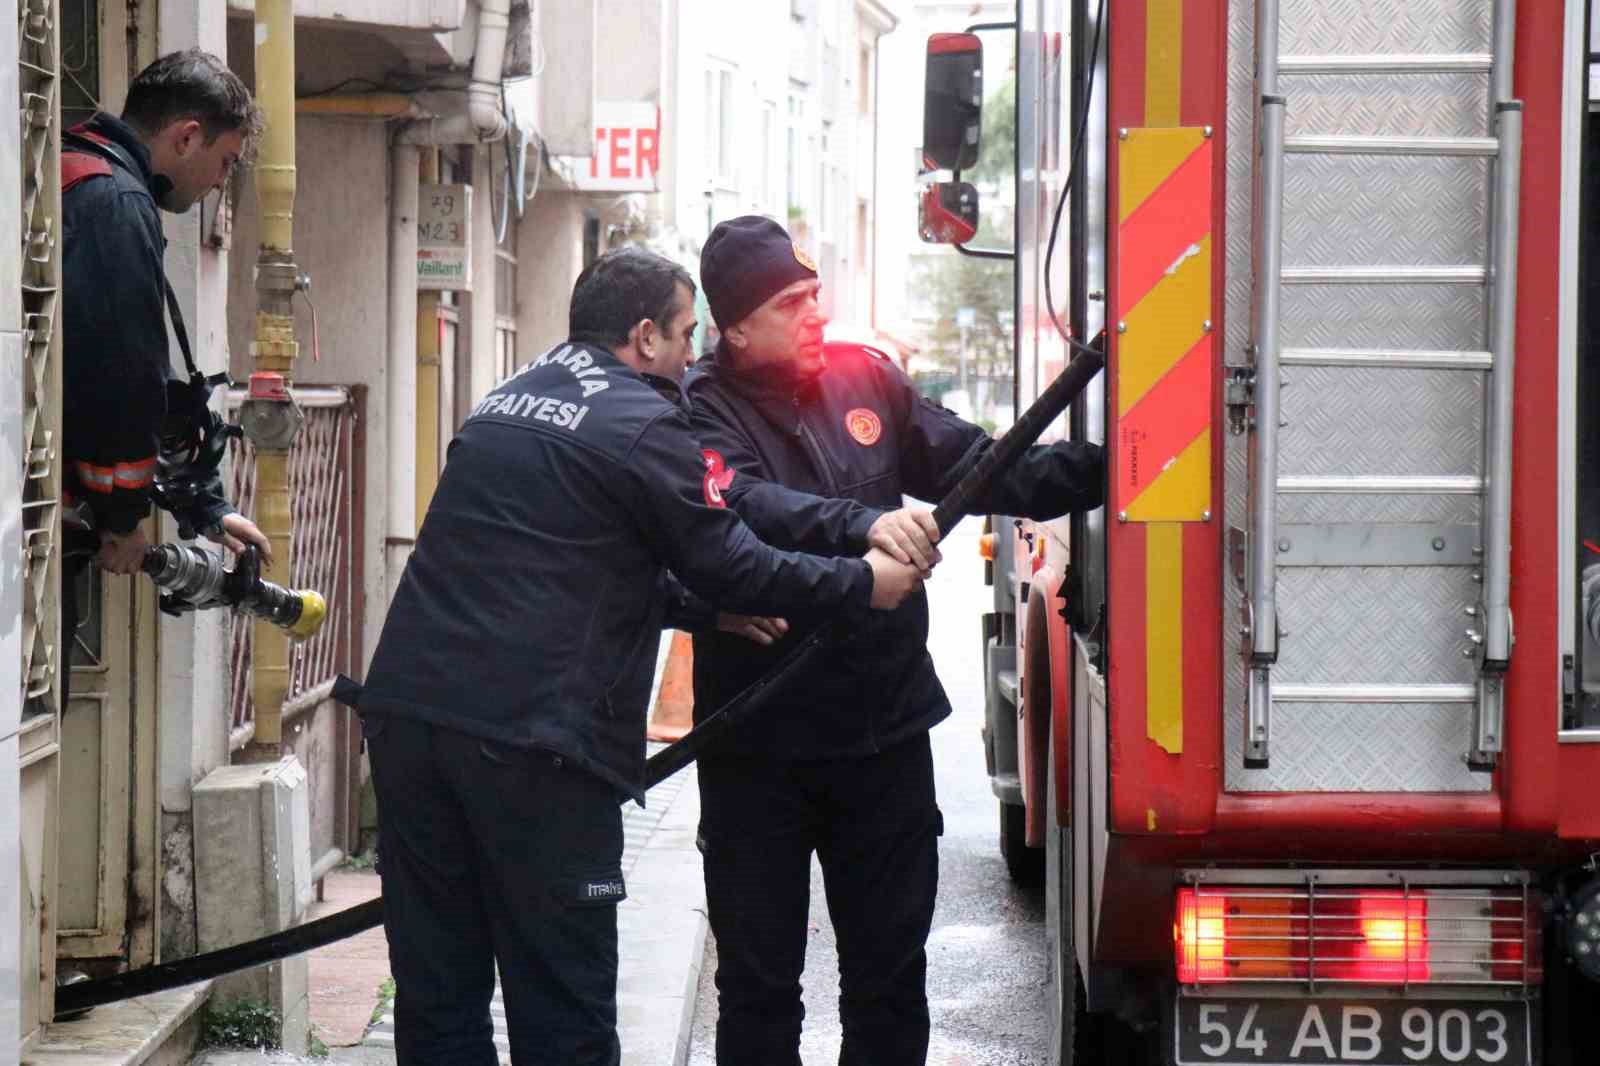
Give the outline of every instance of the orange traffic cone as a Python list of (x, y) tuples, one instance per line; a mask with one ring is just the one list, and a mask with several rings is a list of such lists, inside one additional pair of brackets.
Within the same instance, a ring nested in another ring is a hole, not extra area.
[(650, 718), (647, 735), (651, 741), (673, 742), (681, 738), (692, 728), (693, 698), (693, 672), (692, 639), (687, 632), (674, 631), (657, 698)]

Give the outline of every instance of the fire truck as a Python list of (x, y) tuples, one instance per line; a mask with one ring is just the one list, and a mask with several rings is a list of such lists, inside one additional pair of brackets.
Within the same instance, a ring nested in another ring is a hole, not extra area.
[(1019, 0), (1015, 24), (929, 40), (923, 154), (942, 179), (921, 192), (923, 239), (966, 245), (978, 229), (983, 197), (961, 177), (981, 145), (981, 48), (1009, 48), (1016, 77), (1015, 366), (1019, 412), (1060, 372), (1077, 345), (1104, 347), (1107, 368), (1051, 433), (1105, 444), (1108, 502), (1093, 514), (1044, 524), (993, 516), (995, 608), (983, 621), (989, 692), (985, 738), (1006, 857), (1017, 874), (1043, 861), (1053, 1010), (1049, 1061), (1281, 1065), (1600, 1064), (1600, 419), (1600, 129), (1591, 118), (1589, 0)]

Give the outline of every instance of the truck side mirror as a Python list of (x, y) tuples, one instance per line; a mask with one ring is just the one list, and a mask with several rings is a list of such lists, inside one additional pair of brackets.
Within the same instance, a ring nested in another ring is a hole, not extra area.
[(934, 168), (956, 171), (973, 167), (978, 159), (983, 92), (982, 83), (982, 44), (977, 35), (970, 33), (937, 33), (930, 36), (927, 45), (924, 108), (923, 153)]
[(919, 235), (925, 243), (964, 245), (976, 236), (979, 221), (977, 192), (972, 184), (965, 182), (944, 182), (924, 186), (919, 196)]

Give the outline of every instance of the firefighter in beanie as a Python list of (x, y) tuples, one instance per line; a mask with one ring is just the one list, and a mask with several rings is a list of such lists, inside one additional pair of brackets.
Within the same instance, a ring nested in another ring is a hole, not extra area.
[[(758, 716), (700, 762), (701, 832), (710, 923), (718, 945), (717, 1061), (724, 1066), (798, 1066), (811, 856), (819, 858), (840, 952), (842, 1063), (923, 1063), (929, 1040), (925, 946), (935, 902), (941, 821), (928, 732), (952, 711), (926, 648), (929, 607), (920, 586), (898, 609), (861, 620), (848, 638), (830, 646)], [(696, 365), (686, 381), (693, 423), (728, 504), (764, 539), (778, 547), (844, 555), (876, 547), (927, 572), (938, 561), (938, 533), (930, 510), (903, 506), (902, 496), (940, 500), (993, 442), (987, 433), (923, 397), (887, 357), (868, 347), (824, 342), (816, 265), (777, 222), (747, 215), (716, 225), (701, 253), (701, 281), (722, 336), (713, 354)], [(1099, 507), (1103, 499), (1103, 456), (1096, 445), (1059, 442), (1032, 447), (973, 510), (1046, 519)], [(825, 617), (805, 611), (788, 617), (788, 636), (768, 648), (715, 630), (694, 634), (695, 714), (717, 707), (767, 671)]]

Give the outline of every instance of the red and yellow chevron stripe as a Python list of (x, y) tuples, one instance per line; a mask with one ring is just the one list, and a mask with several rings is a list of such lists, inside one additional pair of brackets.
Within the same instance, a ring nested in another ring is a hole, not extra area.
[(1211, 231), (1213, 140), (1202, 128), (1127, 129), (1119, 145), (1117, 294), (1118, 356), (1116, 362), (1117, 442), (1113, 502), (1120, 521), (1146, 523), (1146, 730), (1148, 738), (1169, 754), (1183, 753), (1183, 522), (1206, 521), (1212, 506), (1211, 397), (1214, 333), (1209, 315), (1212, 298), (1213, 246)]
[(1220, 694), (1221, 514), (1215, 487), (1219, 482), (1218, 406), (1223, 228), (1222, 182), (1226, 37), (1223, 6), (1204, 0), (1131, 0), (1117, 4), (1109, 58), (1110, 206), (1108, 312), (1113, 324), (1109, 365), (1111, 490), (1108, 547), (1111, 586), (1108, 693), (1111, 717), (1111, 821), (1114, 833), (1201, 833), (1212, 825), (1220, 782)]
[(1211, 200), (1212, 142), (1202, 129), (1129, 129), (1120, 150), (1117, 305), (1119, 356), (1116, 362), (1119, 446), (1114, 503), (1128, 521), (1200, 521), (1211, 508), (1210, 447), (1210, 390), (1213, 333), (1209, 316), (1212, 282)]

